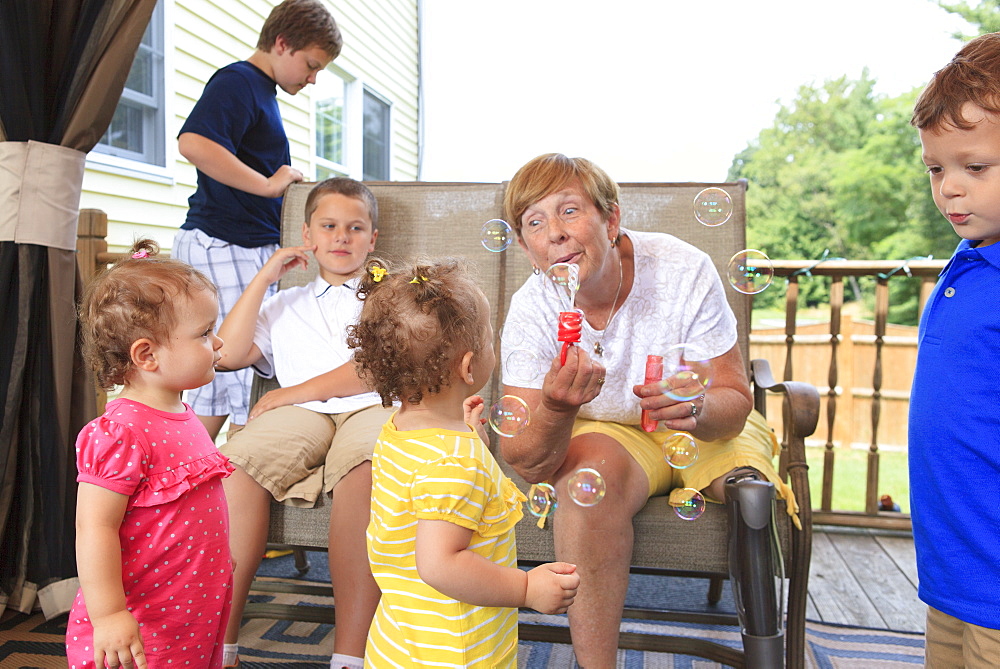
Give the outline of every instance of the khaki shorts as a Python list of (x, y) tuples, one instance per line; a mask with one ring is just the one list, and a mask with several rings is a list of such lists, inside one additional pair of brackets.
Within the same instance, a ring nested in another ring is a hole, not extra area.
[(928, 607), (926, 628), (925, 655), (925, 666), (929, 669), (992, 669), (998, 666), (1000, 655), (1000, 630), (983, 627), (966, 622), (942, 612), (932, 607)]
[[(732, 439), (708, 442), (695, 439), (699, 454), (697, 460), (686, 469), (676, 469), (667, 464), (664, 455), (664, 443), (673, 440), (688, 439), (688, 434), (675, 432), (645, 432), (641, 427), (610, 422), (579, 420), (575, 423), (572, 436), (589, 433), (603, 434), (617, 441), (645, 471), (649, 482), (648, 497), (670, 494), (670, 504), (679, 505), (691, 498), (692, 493), (683, 489), (702, 490), (719, 477), (736, 468), (749, 466), (755, 468), (774, 484), (779, 497), (786, 500), (788, 512), (798, 526), (797, 507), (791, 488), (781, 480), (772, 462), (780, 451), (780, 446), (765, 419), (758, 411), (752, 411), (741, 434)], [(723, 501), (707, 499), (714, 502)]]
[(322, 492), (330, 493), (343, 476), (356, 466), (371, 459), (374, 445), (382, 428), (394, 409), (375, 405), (354, 411), (337, 414), (323, 414), (292, 405), (273, 409), (252, 420), (220, 448), (222, 452), (272, 494), (275, 500), (294, 506), (313, 507)]

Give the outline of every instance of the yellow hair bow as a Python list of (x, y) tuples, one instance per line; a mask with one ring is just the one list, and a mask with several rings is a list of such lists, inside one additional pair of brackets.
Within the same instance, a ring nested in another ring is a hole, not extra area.
[(427, 278), (423, 276), (417, 276), (412, 279), (409, 283), (412, 284), (418, 284), (418, 283), (427, 281)]
[(369, 271), (373, 278), (373, 281), (377, 283), (381, 281), (384, 277), (387, 271), (384, 267), (374, 266), (369, 269)]

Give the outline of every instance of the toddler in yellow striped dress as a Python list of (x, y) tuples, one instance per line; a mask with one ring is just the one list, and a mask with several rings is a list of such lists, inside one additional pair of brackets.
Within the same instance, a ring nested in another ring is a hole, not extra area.
[(564, 613), (573, 601), (579, 581), (574, 564), (548, 563), (526, 572), (517, 568), (514, 528), (522, 513), (523, 495), (502, 471), (490, 451), (482, 421), (483, 399), (475, 394), (487, 383), (495, 365), (489, 302), (460, 261), (450, 260), (412, 264), (402, 271), (373, 260), (359, 291), (365, 303), (358, 324), (350, 328), (348, 340), (360, 376), (379, 393), (385, 406), (399, 401), (399, 408), (384, 426), (374, 449), (371, 517), (367, 532), (369, 561), (382, 595), (369, 634), (365, 657), (365, 667), (517, 667), (517, 607), (527, 606), (544, 613)]

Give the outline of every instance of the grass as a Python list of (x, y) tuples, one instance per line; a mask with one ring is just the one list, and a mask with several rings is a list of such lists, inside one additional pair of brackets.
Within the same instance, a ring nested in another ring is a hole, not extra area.
[[(832, 511), (864, 511), (866, 489), (868, 449), (834, 448), (834, 471)], [(909, 512), (909, 485), (906, 453), (899, 451), (880, 451), (878, 497), (888, 493), (904, 514)], [(807, 457), (809, 468), (810, 490), (813, 508), (819, 508), (822, 501), (822, 487), (825, 447), (807, 447)]]

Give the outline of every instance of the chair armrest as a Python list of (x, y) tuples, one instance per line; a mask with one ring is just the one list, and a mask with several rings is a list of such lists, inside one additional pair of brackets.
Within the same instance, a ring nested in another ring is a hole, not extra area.
[(751, 360), (751, 379), (754, 389), (755, 407), (763, 413), (766, 392), (781, 393), (784, 397), (782, 422), (784, 427), (782, 461), (782, 475), (787, 477), (798, 501), (803, 522), (811, 522), (811, 503), (805, 447), (805, 439), (814, 433), (818, 423), (820, 403), (819, 391), (812, 384), (792, 381), (774, 382), (768, 361), (761, 359)]
[(755, 407), (761, 410), (764, 392), (774, 392), (784, 394), (790, 410), (790, 420), (786, 423), (795, 437), (803, 440), (814, 433), (818, 423), (820, 403), (819, 391), (810, 383), (787, 381), (779, 383), (774, 381), (768, 361), (763, 359), (756, 359), (751, 362), (752, 381), (755, 389), (754, 393)]

